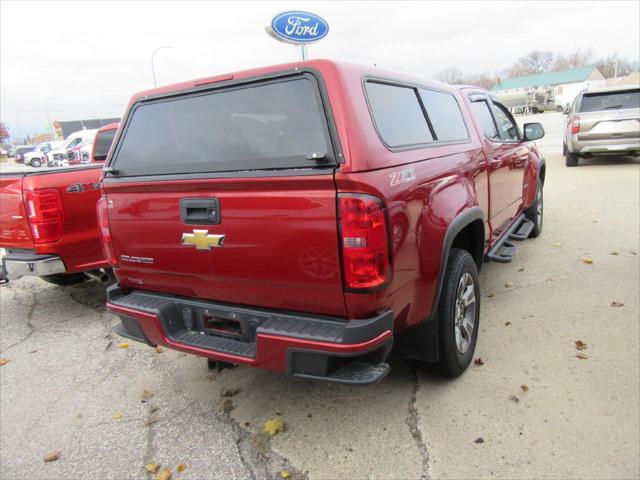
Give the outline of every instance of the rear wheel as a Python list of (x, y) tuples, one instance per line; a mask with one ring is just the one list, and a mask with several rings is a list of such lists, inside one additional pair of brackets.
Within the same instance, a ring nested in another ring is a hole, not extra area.
[(31, 162), (31, 166), (38, 168), (42, 165), (41, 159), (37, 158), (33, 158)]
[(478, 335), (480, 304), (480, 293), (478, 275), (476, 264), (472, 256), (467, 251), (459, 249), (452, 249), (447, 264), (447, 268), (443, 282), (443, 288), (438, 306), (439, 338), (440, 355), (437, 370), (439, 374), (445, 377), (455, 377), (460, 375), (468, 366), (473, 358)]
[(83, 273), (71, 273), (67, 274), (56, 274), (41, 276), (40, 278), (45, 281), (52, 284), (60, 286), (64, 286), (76, 284), (86, 281), (88, 277)]
[(577, 166), (579, 162), (579, 158), (578, 154), (572, 153), (567, 150), (565, 154), (565, 163), (567, 167), (570, 167)]

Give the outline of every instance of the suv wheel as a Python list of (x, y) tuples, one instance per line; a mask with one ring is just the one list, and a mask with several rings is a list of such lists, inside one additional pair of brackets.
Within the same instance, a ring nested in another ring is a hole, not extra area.
[(438, 308), (439, 334), (440, 351), (438, 367), (438, 373), (446, 377), (455, 377), (460, 375), (468, 366), (473, 358), (478, 335), (480, 304), (480, 293), (477, 269), (474, 259), (467, 251), (459, 249), (452, 249), (448, 261)]
[(39, 168), (42, 164), (41, 160), (39, 158), (35, 158), (31, 161), (30, 165), (36, 168)]
[(567, 167), (570, 167), (577, 166), (579, 161), (579, 157), (578, 154), (572, 153), (567, 150), (565, 156), (565, 163)]
[(543, 190), (542, 183), (538, 180), (535, 199), (531, 206), (525, 211), (525, 217), (534, 223), (534, 227), (529, 236), (531, 238), (536, 238), (541, 234), (543, 226)]

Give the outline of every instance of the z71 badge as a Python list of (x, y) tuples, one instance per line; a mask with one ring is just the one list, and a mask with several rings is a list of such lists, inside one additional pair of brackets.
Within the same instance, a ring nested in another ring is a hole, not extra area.
[(393, 172), (389, 174), (390, 178), (390, 185), (393, 186), (415, 180), (416, 176), (414, 168), (407, 168), (397, 172)]
[(67, 193), (80, 193), (86, 191), (96, 190), (100, 188), (100, 183), (78, 183), (67, 186)]

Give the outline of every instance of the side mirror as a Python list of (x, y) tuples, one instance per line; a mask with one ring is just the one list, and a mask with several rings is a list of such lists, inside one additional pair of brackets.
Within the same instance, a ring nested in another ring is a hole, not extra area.
[(528, 123), (524, 125), (524, 141), (530, 141), (537, 140), (541, 138), (545, 135), (544, 129), (540, 123)]

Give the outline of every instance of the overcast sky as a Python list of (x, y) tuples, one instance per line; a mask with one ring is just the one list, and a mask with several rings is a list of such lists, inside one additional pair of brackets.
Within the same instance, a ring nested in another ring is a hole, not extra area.
[(18, 121), (23, 133), (40, 133), (46, 130), (45, 102), (52, 120), (121, 116), (132, 93), (154, 86), (149, 58), (156, 47), (169, 44), (175, 48), (158, 51), (156, 58), (156, 74), (161, 84), (294, 60), (295, 47), (275, 41), (265, 33), (264, 27), (275, 13), (292, 9), (308, 10), (325, 18), (330, 26), (329, 35), (319, 43), (309, 46), (310, 58), (327, 58), (382, 67), (427, 78), (450, 65), (469, 73), (499, 71), (509, 66), (520, 56), (536, 48), (565, 54), (576, 48), (592, 48), (596, 58), (616, 52), (630, 59), (640, 58), (640, 2), (406, 2), (185, 2), (36, 2), (0, 1), (0, 119), (7, 124), (14, 135), (19, 134)]

